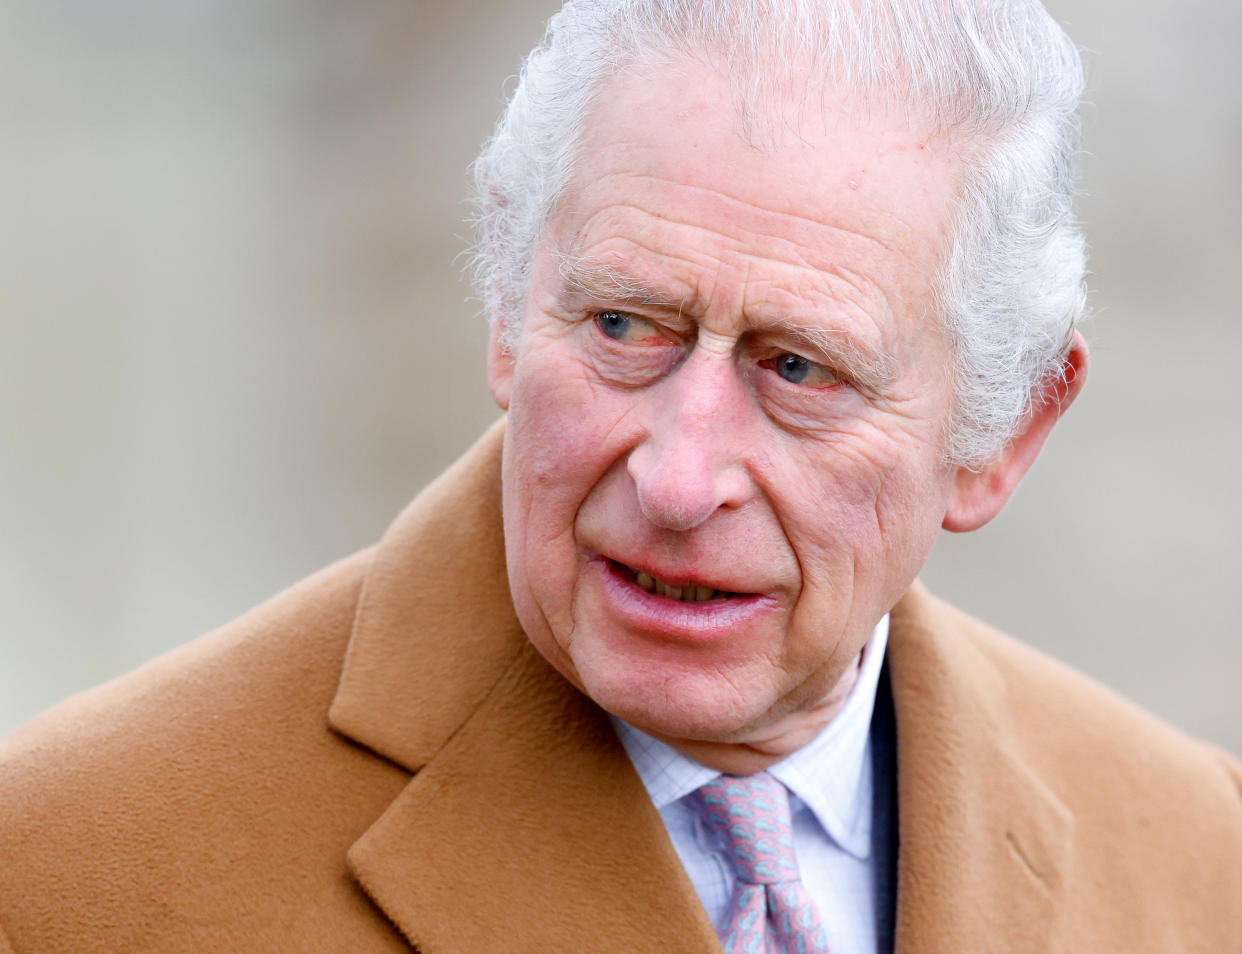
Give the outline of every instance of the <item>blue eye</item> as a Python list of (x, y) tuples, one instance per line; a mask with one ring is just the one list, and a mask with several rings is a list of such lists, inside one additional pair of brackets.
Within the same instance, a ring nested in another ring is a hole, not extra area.
[(786, 382), (817, 390), (835, 389), (841, 382), (840, 377), (830, 368), (793, 353), (783, 353), (773, 358), (765, 359), (759, 362), (760, 366), (774, 372)]
[(631, 316), (619, 311), (605, 311), (595, 315), (595, 323), (606, 336), (615, 340), (623, 340), (631, 329), (634, 320)]
[(785, 354), (776, 359), (774, 368), (781, 377), (791, 383), (799, 384), (804, 382), (810, 370), (810, 362), (806, 359), (794, 354)]

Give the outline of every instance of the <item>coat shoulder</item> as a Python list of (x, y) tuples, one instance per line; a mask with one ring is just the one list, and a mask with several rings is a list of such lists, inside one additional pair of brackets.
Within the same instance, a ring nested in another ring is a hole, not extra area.
[(912, 593), (914, 608), (909, 614), (920, 628), (936, 631), (942, 638), (963, 642), (972, 661), (995, 682), (1009, 726), (1036, 758), (1045, 755), (1062, 764), (1071, 753), (1135, 773), (1195, 778), (1228, 802), (1242, 806), (1237, 773), (1239, 764), (1233, 757), (1181, 731), (1083, 673), (934, 596), (921, 587)]
[(1073, 820), (1076, 839), (1085, 856), (1100, 859), (1093, 870), (1115, 890), (1129, 877), (1136, 881), (1157, 876), (1172, 894), (1201, 886), (1200, 897), (1229, 897), (1231, 923), (1242, 926), (1242, 766), (1234, 756), (1182, 732), (1096, 681), (1036, 649), (923, 592), (916, 593), (916, 619), (944, 639), (957, 641), (975, 680), (987, 682), (995, 704), (991, 709), (1013, 753), (1059, 800)]
[(1130, 773), (1192, 779), (1236, 807), (1242, 808), (1239, 791), (1230, 767), (1237, 764), (1215, 748), (1186, 734), (1098, 681), (1031, 646), (961, 613), (967, 638), (1000, 672), (1008, 695), (1016, 712), (1041, 712), (1041, 719), (1023, 723), (1033, 748), (1041, 737), (1071, 742), (1081, 758), (1091, 758)]
[[(917, 585), (894, 610), (890, 654), (896, 697), (898, 676), (911, 711), (921, 715), (909, 732), (940, 754), (938, 760), (920, 760), (925, 785), (932, 786), (940, 773), (969, 773), (988, 782), (962, 786), (966, 815), (1009, 844), (1022, 846), (1022, 857), (1040, 876), (1041, 889), (1056, 892), (1057, 936), (1074, 939), (1046, 949), (1199, 951), (1242, 950), (1242, 773), (1235, 759), (1163, 722), (1087, 676), (939, 600)], [(941, 806), (924, 813), (923, 823), (935, 829)], [(931, 721), (950, 739), (946, 741), (924, 725)], [(898, 748), (901, 753), (902, 721), (898, 710)], [(988, 740), (972, 748), (962, 740)]]
[(366, 550), (310, 577), (223, 628), (113, 681), (61, 703), (0, 741), (0, 923), (18, 950), (27, 938), (93, 950), (86, 938), (103, 950), (135, 949), (163, 933), (183, 940), (201, 929), (208, 937), (212, 920), (228, 910), (233, 918), (290, 907), (279, 872), (297, 869), (325, 883), (300, 886), (300, 895), (331, 909), (330, 895), (347, 905), (364, 904), (360, 897), (342, 897), (345, 852), (408, 780), (407, 773), (331, 731), (327, 714), (338, 683), (357, 605), (372, 554)]

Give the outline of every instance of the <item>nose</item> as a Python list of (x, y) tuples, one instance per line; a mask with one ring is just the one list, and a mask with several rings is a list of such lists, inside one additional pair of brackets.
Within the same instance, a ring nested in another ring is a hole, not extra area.
[(679, 369), (648, 394), (650, 420), (644, 440), (630, 453), (626, 469), (635, 483), (641, 512), (653, 525), (676, 531), (687, 531), (703, 523), (719, 509), (741, 507), (754, 491), (746, 465), (746, 413), (748, 401), (731, 356), (704, 354), (698, 351), (691, 354)]

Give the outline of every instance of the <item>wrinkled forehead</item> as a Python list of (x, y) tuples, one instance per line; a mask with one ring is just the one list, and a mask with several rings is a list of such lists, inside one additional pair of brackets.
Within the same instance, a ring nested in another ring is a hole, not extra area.
[[(598, 195), (617, 186), (638, 186), (657, 211), (680, 220), (729, 220), (738, 227), (737, 243), (774, 230), (778, 241), (807, 248), (821, 240), (824, 226), (915, 241), (933, 249), (919, 261), (937, 260), (952, 221), (965, 171), (964, 151), (914, 119), (840, 99), (834, 90), (794, 97), (774, 88), (765, 92), (762, 102), (739, 103), (736, 80), (712, 65), (689, 61), (676, 64), (636, 64), (607, 78), (578, 135), (576, 159), (543, 238), (557, 245), (557, 253), (578, 254), (582, 230), (599, 224)], [(626, 213), (625, 202), (601, 214), (605, 220)]]
[[(660, 161), (673, 169), (679, 166), (698, 172), (703, 180), (749, 177), (761, 182), (765, 159), (777, 164), (795, 153), (801, 157), (798, 173), (811, 193), (859, 189), (864, 179), (883, 180), (903, 151), (916, 150), (927, 194), (950, 195), (953, 201), (987, 141), (986, 131), (946, 127), (916, 99), (905, 100), (878, 87), (863, 95), (810, 55), (775, 63), (738, 63), (717, 48), (670, 50), (658, 43), (618, 62), (593, 90), (590, 105), (571, 142), (570, 157), (546, 212), (552, 217), (565, 194), (588, 184), (582, 171), (596, 168), (600, 149), (642, 151), (652, 124), (709, 123), (716, 142), (730, 144), (727, 156), (690, 141), (664, 146)], [(869, 138), (875, 146), (865, 167), (844, 167), (832, 150), (834, 141)]]

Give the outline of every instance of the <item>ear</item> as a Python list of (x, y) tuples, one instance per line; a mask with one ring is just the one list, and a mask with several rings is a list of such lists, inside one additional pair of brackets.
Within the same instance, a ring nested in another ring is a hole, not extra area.
[(507, 411), (509, 407), (515, 363), (515, 358), (505, 340), (503, 322), (498, 318), (492, 322), (489, 337), (487, 357), (487, 375), (490, 390), (496, 403), (502, 410)]
[(1051, 375), (1040, 386), (1033, 398), (1032, 408), (1021, 422), (1014, 436), (1002, 451), (979, 470), (957, 468), (949, 503), (942, 526), (951, 532), (964, 532), (979, 528), (995, 517), (1010, 498), (1020, 481), (1034, 461), (1053, 426), (1080, 392), (1085, 382), (1088, 363), (1088, 348), (1082, 336), (1076, 330), (1059, 375)]

